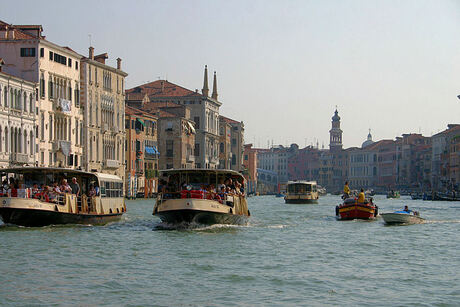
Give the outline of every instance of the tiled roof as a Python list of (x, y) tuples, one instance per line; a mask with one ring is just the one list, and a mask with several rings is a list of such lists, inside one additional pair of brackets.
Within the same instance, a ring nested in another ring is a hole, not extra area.
[(228, 123), (241, 124), (239, 123), (242, 123), (237, 121), (221, 115), (220, 114), (219, 118)]
[(155, 117), (154, 115), (139, 109), (129, 106), (125, 106), (125, 114), (133, 116), (140, 116), (147, 117), (151, 119), (156, 119), (156, 115)]
[(455, 124), (450, 128), (445, 130), (434, 135), (434, 136), (447, 135), (453, 132), (460, 132), (460, 124)]
[(126, 100), (131, 101), (140, 101), (144, 99), (147, 95), (144, 93), (137, 92), (133, 92), (131, 93), (127, 93), (126, 96)]
[[(0, 20), (0, 30), (6, 31), (4, 30), (8, 29), (8, 31), (13, 31), (14, 33), (14, 39), (18, 39), (16, 40), (23, 39), (33, 39), (37, 37), (34, 37), (34, 36), (22, 31), (14, 25), (9, 24)], [(0, 40), (10, 40), (10, 38), (3, 36), (2, 37), (1, 35)]]
[(166, 80), (158, 80), (153, 82), (152, 82), (141, 85), (131, 89), (127, 89), (126, 93), (138, 92), (142, 92), (146, 93), (150, 97), (183, 97), (198, 96), (202, 96), (201, 94), (190, 90), (170, 82)]

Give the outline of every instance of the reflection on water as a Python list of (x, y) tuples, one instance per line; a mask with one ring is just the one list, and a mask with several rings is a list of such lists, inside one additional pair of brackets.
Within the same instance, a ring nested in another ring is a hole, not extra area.
[(384, 196), (376, 196), (374, 200), (382, 212), (393, 212), (408, 205), (410, 209), (419, 211), (427, 223), (398, 227), (385, 227), (383, 220), (379, 218), (374, 221), (336, 221), (335, 206), (341, 202), (338, 196), (321, 197), (318, 205), (285, 205), (282, 198), (265, 196), (248, 198), (252, 215), (247, 226), (221, 225), (167, 225), (152, 215), (152, 201), (129, 201), (128, 210), (121, 221), (104, 226), (84, 226), (70, 225), (29, 228), (6, 225), (0, 226), (0, 305), (23, 305), (46, 306), (55, 305), (112, 306), (116, 305), (137, 306), (241, 306), (267, 305), (310, 306), (350, 306), (359, 305), (396, 306), (421, 305), (456, 306), (459, 301), (460, 276), (453, 268), (460, 267), (458, 231), (458, 203), (415, 201), (405, 198), (387, 200)]

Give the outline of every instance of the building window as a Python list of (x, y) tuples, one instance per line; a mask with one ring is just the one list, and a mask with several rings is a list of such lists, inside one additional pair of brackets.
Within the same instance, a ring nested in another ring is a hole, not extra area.
[(244, 158), (245, 161), (248, 161), (248, 155), (245, 155)]
[(44, 48), (40, 48), (40, 57), (42, 57), (43, 59), (44, 55)]
[(49, 60), (53, 60), (53, 52), (51, 51), (49, 51)]
[(232, 146), (235, 146), (236, 144), (236, 139), (234, 138), (232, 138)]
[(43, 98), (45, 97), (45, 84), (44, 75), (42, 72), (40, 79), (40, 97)]
[(72, 67), (72, 60), (70, 57), (68, 60), (68, 66), (71, 67)]
[(224, 153), (224, 143), (220, 143), (220, 153)]
[(75, 62), (75, 69), (78, 70), (78, 62)]
[(194, 151), (194, 155), (196, 156), (200, 156), (200, 145), (199, 143), (195, 143)]
[(20, 56), (23, 57), (35, 57), (35, 52), (36, 54), (35, 48), (21, 48), (20, 51)]
[(195, 127), (196, 129), (200, 129), (200, 117), (194, 117)]
[(173, 148), (173, 144), (174, 146), (173, 140), (166, 140), (166, 157), (173, 157), (174, 152)]
[(236, 156), (234, 153), (232, 156), (232, 165), (236, 165)]

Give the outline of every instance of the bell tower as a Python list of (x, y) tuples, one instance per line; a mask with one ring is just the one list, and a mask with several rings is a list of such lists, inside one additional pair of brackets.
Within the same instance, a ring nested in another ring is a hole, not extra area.
[(338, 114), (337, 107), (334, 114), (332, 118), (332, 127), (330, 131), (329, 130), (330, 136), (330, 142), (329, 146), (331, 151), (337, 151), (342, 150), (342, 145), (343, 147), (342, 140), (342, 135), (343, 131), (340, 128), (340, 117)]

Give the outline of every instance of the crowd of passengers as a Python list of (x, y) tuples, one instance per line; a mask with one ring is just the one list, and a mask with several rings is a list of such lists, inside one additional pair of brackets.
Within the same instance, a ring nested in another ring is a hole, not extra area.
[[(226, 178), (228, 179), (221, 178), (216, 188), (215, 184), (202, 184), (199, 189), (194, 191), (202, 192), (203, 198), (216, 200), (221, 201), (226, 200), (227, 195), (244, 195), (244, 185), (237, 180), (233, 180), (232, 178)], [(179, 195), (182, 191), (182, 194), (189, 192), (188, 184), (184, 183), (180, 184), (178, 188), (176, 184), (164, 180), (160, 180), (159, 191), (163, 194), (164, 198), (174, 198), (174, 194)]]
[[(31, 188), (25, 189), (26, 193), (23, 197), (39, 199), (46, 202), (57, 203), (62, 202), (65, 194), (73, 194), (78, 197), (81, 193), (81, 189), (76, 177), (72, 177), (70, 184), (64, 177), (60, 182), (60, 184), (56, 181), (49, 186), (44, 184), (39, 185), (35, 182)], [(9, 182), (5, 179), (0, 187), (0, 196), (7, 197), (19, 197), (19, 181), (11, 176)], [(87, 196), (92, 197), (99, 195), (99, 187), (90, 184)]]

